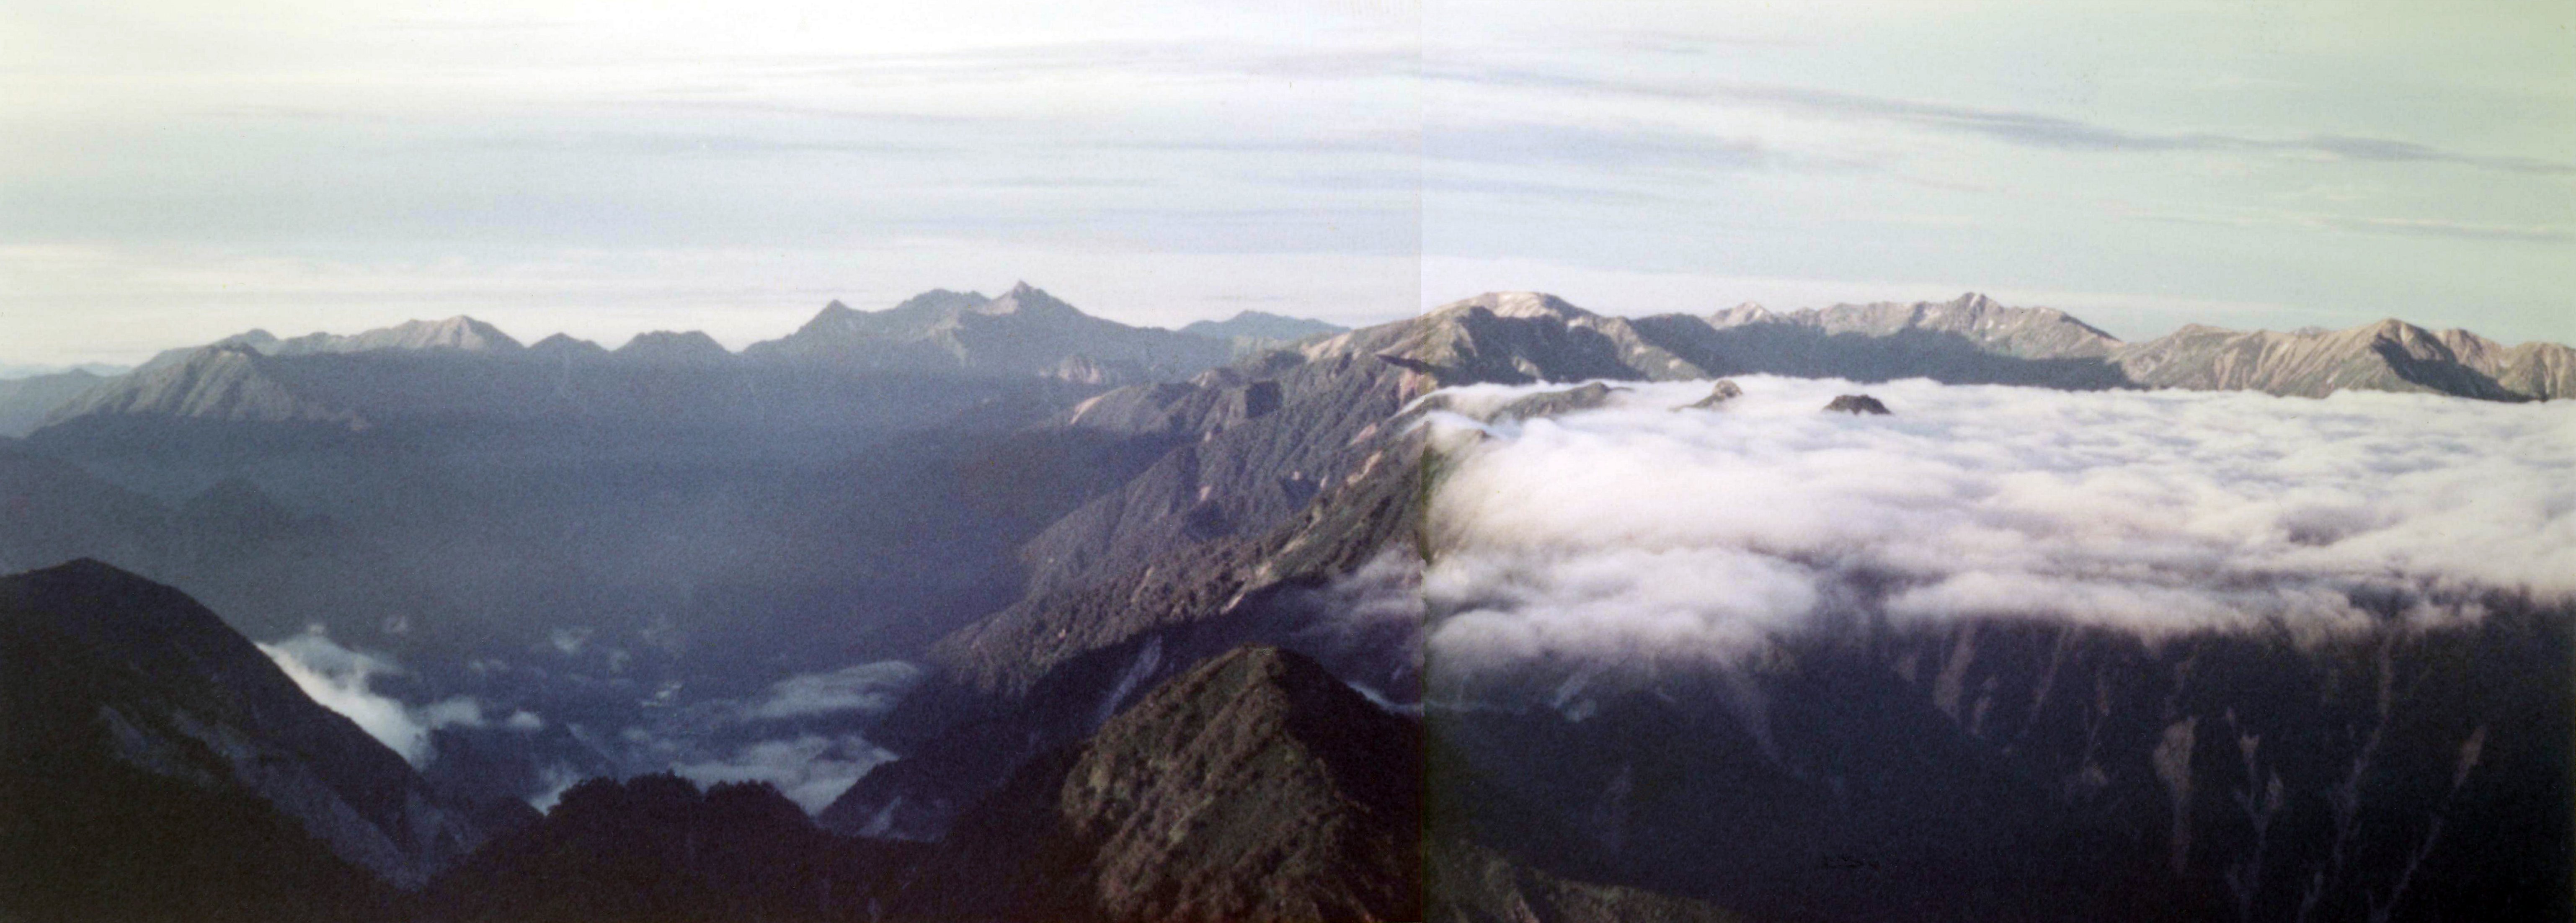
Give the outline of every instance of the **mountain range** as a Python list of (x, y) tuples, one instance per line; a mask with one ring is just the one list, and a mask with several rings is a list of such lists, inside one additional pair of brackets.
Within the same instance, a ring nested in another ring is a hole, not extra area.
[[(702, 332), (646, 332), (614, 352), (558, 334), (527, 347), (491, 325), (465, 317), (410, 323), (352, 335), (313, 334), (284, 340), (258, 329), (201, 347), (167, 350), (126, 375), (101, 378), (77, 371), (0, 383), (0, 435), (23, 434), (44, 423), (98, 415), (146, 415), (363, 426), (375, 401), (343, 382), (262, 359), (402, 353), (494, 360), (540, 359), (559, 367), (610, 357), (646, 366), (807, 365), (848, 371), (895, 370), (1052, 377), (1094, 386), (1177, 379), (1242, 357), (1344, 332), (1333, 324), (1247, 311), (1225, 321), (1198, 321), (1177, 332), (1132, 327), (1090, 316), (1024, 282), (998, 297), (939, 289), (873, 313), (834, 302), (794, 333), (731, 353)], [(1662, 352), (1704, 376), (1767, 373), (1873, 381), (1907, 377), (2075, 388), (2145, 387), (2238, 390), (2316, 397), (2347, 389), (2427, 392), (2496, 400), (2554, 399), (2576, 391), (2576, 351), (2552, 342), (2504, 346), (2464, 330), (2432, 331), (2392, 319), (2341, 331), (2243, 332), (2192, 324), (2158, 339), (2129, 344), (2055, 309), (2008, 307), (1973, 292), (1948, 302), (1845, 304), (1781, 313), (1749, 303), (1703, 315), (1666, 314), (1628, 319), (1594, 315), (1549, 296), (1506, 292), (1437, 308), (1482, 302), (1498, 321), (1564, 308), (1576, 326)], [(516, 385), (462, 390), (486, 412), (542, 406), (556, 392), (541, 375), (527, 374)], [(509, 378), (486, 367), (476, 376)]]
[[(1626, 383), (1761, 374), (2096, 389), (2397, 390), (2512, 402), (2565, 396), (2569, 350), (2382, 323), (2348, 331), (2238, 334), (2201, 327), (2130, 345), (2060, 312), (1985, 300), (1614, 318), (1538, 293), (1490, 293), (1357, 331), (1245, 318), (1185, 334), (1094, 319), (1025, 284), (999, 297), (935, 291), (877, 313), (831, 305), (797, 333), (734, 354), (701, 333), (648, 332), (614, 350), (559, 335), (526, 346), (466, 318), (344, 337), (243, 335), (90, 386), (25, 439), (0, 442), (0, 562), (8, 705), (43, 731), (9, 754), (20, 815), (62, 804), (113, 819), (0, 907), (39, 920), (66, 906), (176, 919), (199, 907), (315, 907), (315, 917), (462, 919), (1946, 919), (2427, 918), (2438, 910), (2564, 917), (2569, 854), (2564, 607), (2498, 590), (2480, 623), (2361, 635), (2332, 644), (2216, 632), (2148, 644), (2131, 634), (2000, 621), (1866, 626), (1768, 646), (1739, 668), (1675, 674), (1630, 695), (1533, 667), (1523, 697), (1466, 707), (1427, 698), (1423, 593), (1430, 501), (1451, 469), (1423, 426), (1442, 387), (1555, 383), (1478, 416), (1530, 420), (1607, 404)], [(306, 698), (248, 640), (318, 635), (393, 662), (370, 691), (398, 708), (464, 699), (532, 727), (443, 727), (418, 766)], [(181, 874), (125, 903), (76, 883), (144, 878), (114, 852), (163, 815)], [(826, 792), (856, 778), (811, 819), (762, 778)], [(283, 877), (230, 886), (220, 855), (255, 857)], [(921, 674), (897, 689), (863, 685), (891, 660)], [(38, 861), (15, 831), (7, 861)], [(1580, 717), (1544, 703), (1583, 693)]]

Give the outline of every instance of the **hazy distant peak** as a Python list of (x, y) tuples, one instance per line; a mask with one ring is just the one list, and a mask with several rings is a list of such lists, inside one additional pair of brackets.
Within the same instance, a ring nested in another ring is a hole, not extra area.
[(1343, 332), (1349, 328), (1319, 320), (1294, 317), (1257, 311), (1244, 310), (1223, 321), (1196, 321), (1179, 329), (1182, 333), (1227, 341), (1238, 338), (1283, 343)]
[(554, 333), (528, 346), (528, 352), (534, 355), (551, 358), (572, 358), (605, 355), (609, 350), (595, 342), (576, 338), (564, 333)]
[(722, 362), (732, 358), (733, 354), (704, 331), (653, 331), (637, 334), (612, 354), (620, 359), (675, 364), (693, 364)]

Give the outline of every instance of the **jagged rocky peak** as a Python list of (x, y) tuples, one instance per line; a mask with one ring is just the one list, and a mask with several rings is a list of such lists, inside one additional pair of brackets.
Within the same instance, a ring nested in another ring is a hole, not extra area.
[(1710, 394), (1699, 401), (1676, 409), (1716, 409), (1743, 394), (1743, 388), (1731, 379), (1720, 379), (1713, 386)]
[(941, 846), (950, 856), (933, 864), (923, 906), (899, 909), (924, 918), (1057, 918), (1116, 920), (1421, 920), (1422, 735), (1417, 723), (1382, 710), (1302, 654), (1249, 645), (1226, 652), (1165, 683), (1110, 721), (1080, 747), (1029, 763), (1000, 791), (968, 813)]
[(1866, 394), (1838, 395), (1823, 408), (1827, 412), (1839, 412), (1857, 415), (1887, 415), (1892, 412), (1880, 401)]

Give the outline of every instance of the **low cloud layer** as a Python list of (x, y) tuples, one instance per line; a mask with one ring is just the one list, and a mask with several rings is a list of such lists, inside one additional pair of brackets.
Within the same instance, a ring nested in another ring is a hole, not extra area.
[[(614, 740), (587, 740), (594, 746), (615, 754), (629, 772), (671, 770), (704, 786), (720, 782), (766, 781), (810, 813), (819, 811), (874, 766), (895, 756), (870, 742), (864, 734), (924, 676), (922, 667), (901, 661), (877, 661), (824, 672), (794, 675), (770, 685), (756, 696), (706, 699), (683, 707), (655, 711), (643, 725), (624, 728)], [(559, 789), (531, 800), (542, 807), (561, 794)]]
[(543, 718), (523, 710), (499, 717), (486, 716), (482, 702), (461, 695), (418, 707), (373, 691), (376, 678), (402, 674), (402, 667), (388, 659), (342, 647), (317, 628), (274, 643), (257, 645), (310, 699), (354, 721), (361, 729), (417, 767), (426, 764), (435, 756), (430, 733), (444, 727), (488, 727), (498, 724), (513, 730), (532, 732), (544, 728)]
[(876, 715), (887, 711), (921, 678), (921, 668), (901, 661), (884, 661), (854, 666), (828, 673), (797, 675), (772, 685), (768, 698), (749, 709), (748, 717), (755, 719), (782, 719), (848, 712)]
[(766, 781), (775, 785), (785, 796), (811, 814), (819, 812), (877, 764), (893, 759), (895, 755), (855, 735), (826, 736), (811, 734), (791, 739), (766, 741), (745, 746), (724, 757), (675, 765), (673, 771), (704, 786), (722, 782)]
[[(2201, 392), (2074, 393), (1910, 381), (1874, 384), (1753, 377), (1723, 410), (1671, 410), (1706, 395), (1707, 383), (1636, 386), (1601, 411), (1480, 429), (1462, 417), (1439, 420), (1453, 466), (1432, 504), (1433, 564), (1424, 576), (1435, 671), (1564, 656), (1624, 659), (1725, 652), (1843, 615), (1881, 612), (1898, 621), (1990, 616), (2059, 619), (2153, 633), (2282, 627), (2301, 635), (2357, 628), (2389, 615), (2423, 622), (2476, 617), (2478, 594), (2489, 589), (2576, 596), (2576, 406), (2495, 404), (2415, 395), (2346, 393), (2322, 400)], [(1881, 398), (1895, 414), (1869, 418), (1819, 411), (1834, 395), (1863, 391)], [(1461, 388), (1467, 404), (1496, 402), (1544, 388)]]

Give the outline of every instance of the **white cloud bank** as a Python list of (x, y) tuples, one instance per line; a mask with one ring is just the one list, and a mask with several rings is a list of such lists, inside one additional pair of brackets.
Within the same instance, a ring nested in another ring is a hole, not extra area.
[[(2421, 621), (2475, 616), (2481, 588), (2576, 596), (2576, 404), (2508, 405), (2415, 395), (2344, 393), (2322, 400), (2194, 391), (2079, 393), (1908, 380), (1874, 385), (1749, 376), (1743, 396), (1717, 411), (1669, 410), (1706, 395), (1707, 382), (1637, 386), (1603, 410), (1490, 428), (1483, 440), (1457, 431), (1473, 423), (1445, 417), (1454, 466), (1431, 506), (1434, 564), (1423, 577), (1435, 663), (1463, 669), (1563, 655), (1624, 660), (1722, 653), (1838, 614), (1882, 612), (1899, 621), (1984, 616), (2053, 618), (2155, 633), (2279, 626), (2303, 635), (2369, 625), (2374, 609)], [(1866, 392), (1883, 399), (1895, 415), (1863, 417), (1819, 412), (1835, 394)], [(1461, 388), (1472, 405), (1545, 388)]]
[[(416, 766), (426, 765), (435, 755), (430, 739), (431, 731), (451, 726), (490, 727), (480, 701), (459, 695), (418, 708), (372, 691), (375, 677), (402, 674), (402, 667), (387, 659), (339, 646), (317, 627), (303, 634), (257, 646), (313, 701), (354, 721), (361, 729)], [(501, 722), (508, 728), (529, 733), (544, 728), (543, 719), (532, 713), (518, 710)]]

